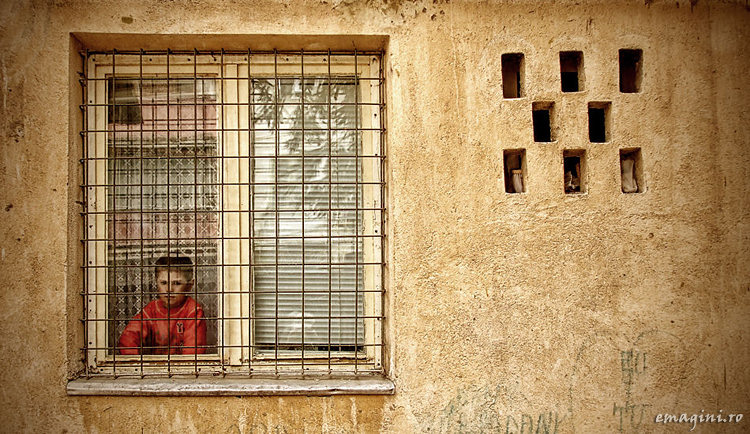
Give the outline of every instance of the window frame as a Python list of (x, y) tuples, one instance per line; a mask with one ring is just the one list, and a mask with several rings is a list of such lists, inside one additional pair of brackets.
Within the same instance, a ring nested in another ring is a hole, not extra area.
[[(286, 58), (281, 52), (212, 52), (214, 60), (208, 60), (203, 51), (184, 52), (189, 60), (176, 61), (178, 52), (168, 50), (144, 63), (147, 53), (121, 53), (113, 52), (86, 53), (83, 96), (84, 198), (84, 268), (83, 272), (84, 324), (84, 367), (86, 376), (156, 376), (178, 374), (217, 374), (213, 368), (202, 372), (201, 367), (215, 367), (219, 362), (222, 373), (307, 375), (306, 366), (327, 364), (325, 375), (348, 372), (354, 365), (354, 374), (383, 373), (383, 344), (384, 306), (383, 302), (385, 199), (384, 150), (382, 53), (344, 52), (340, 55), (353, 57), (354, 69), (347, 72), (347, 62), (333, 64), (337, 53), (291, 51)], [(248, 87), (254, 78), (272, 75), (277, 85), (280, 78), (293, 78), (350, 76), (355, 71), (356, 92), (363, 104), (355, 106), (362, 124), (355, 127), (361, 135), (363, 155), (371, 151), (373, 158), (361, 159), (361, 183), (378, 183), (377, 188), (362, 188), (362, 207), (371, 210), (357, 210), (357, 225), (362, 225), (364, 234), (378, 234), (378, 237), (362, 237), (364, 250), (363, 290), (355, 293), (363, 298), (365, 353), (350, 355), (329, 351), (324, 354), (295, 355), (269, 357), (258, 353), (254, 341), (254, 299), (252, 269), (252, 172), (249, 166), (236, 172), (228, 169), (230, 158), (252, 160), (252, 127), (248, 111), (252, 104)], [(129, 356), (107, 353), (116, 346), (109, 341), (108, 282), (107, 245), (112, 240), (108, 233), (107, 213), (108, 181), (108, 96), (107, 79), (112, 76), (123, 79), (145, 77), (214, 77), (216, 82), (218, 174), (217, 187), (219, 198), (216, 213), (222, 235), (218, 239), (217, 308), (217, 354), (151, 356), (147, 355)], [(328, 61), (308, 64), (306, 59), (321, 56)], [(350, 360), (349, 364), (331, 364), (332, 359)], [(234, 260), (240, 265), (227, 270), (226, 263)], [(291, 362), (292, 370), (279, 361)], [(226, 319), (240, 317), (239, 323)], [(301, 62), (293, 62), (296, 55)], [(240, 287), (234, 291), (225, 288)]]

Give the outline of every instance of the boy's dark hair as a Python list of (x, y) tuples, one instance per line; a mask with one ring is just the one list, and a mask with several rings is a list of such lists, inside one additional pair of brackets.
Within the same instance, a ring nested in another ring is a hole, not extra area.
[(181, 256), (162, 256), (155, 261), (155, 274), (157, 274), (161, 271), (168, 271), (172, 270), (181, 272), (188, 282), (193, 280), (194, 270), (193, 263), (189, 257)]

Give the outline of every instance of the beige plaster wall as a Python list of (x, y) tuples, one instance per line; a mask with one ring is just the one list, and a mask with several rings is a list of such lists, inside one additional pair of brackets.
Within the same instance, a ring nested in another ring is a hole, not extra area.
[[(750, 413), (750, 320), (749, 117), (747, 113), (750, 19), (746, 2), (694, 0), (572, 1), (325, 1), (10, 1), (0, 3), (0, 162), (2, 231), (0, 241), (0, 430), (11, 432), (537, 432), (687, 431), (690, 425), (655, 425), (656, 413)], [(397, 386), (394, 396), (178, 398), (67, 397), (64, 387), (77, 359), (80, 277), (77, 273), (77, 128), (71, 103), (79, 99), (74, 69), (77, 46), (71, 32), (195, 34), (195, 45), (203, 44), (200, 34), (386, 34), (388, 102), (388, 373)], [(647, 192), (628, 196), (619, 192), (618, 148), (641, 147)], [(570, 198), (562, 191), (562, 149), (587, 149), (588, 194)], [(520, 51), (526, 53), (526, 98), (502, 100), (500, 55)], [(560, 93), (558, 52), (562, 50), (583, 50), (587, 90), (577, 94)], [(528, 167), (527, 194), (510, 196), (503, 190), (502, 151), (525, 147)], [(643, 86), (640, 94), (618, 93), (618, 48), (643, 49)], [(612, 141), (602, 144), (587, 143), (587, 101), (612, 101)], [(557, 142), (542, 144), (531, 140), (531, 102), (555, 101)], [(699, 425), (703, 431), (747, 432), (750, 414), (739, 424)]]

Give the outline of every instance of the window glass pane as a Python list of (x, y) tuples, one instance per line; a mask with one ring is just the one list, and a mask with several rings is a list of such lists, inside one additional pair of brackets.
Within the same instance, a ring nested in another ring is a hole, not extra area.
[[(215, 82), (212, 78), (186, 79), (135, 79), (117, 78), (108, 80), (108, 206), (108, 317), (111, 321), (108, 330), (109, 354), (113, 352), (117, 341), (130, 320), (149, 303), (158, 298), (154, 275), (154, 262), (161, 256), (178, 254), (189, 257), (195, 266), (194, 278), (195, 284), (189, 294), (202, 306), (206, 319), (206, 353), (215, 353), (217, 342), (217, 246), (215, 238), (219, 236), (217, 213), (218, 202), (217, 175), (217, 119)], [(143, 354), (164, 352), (152, 347), (143, 349)], [(170, 344), (178, 341), (170, 339)]]
[[(272, 351), (277, 336), (280, 349), (299, 350), (304, 341), (305, 349), (327, 350), (328, 345), (353, 349), (364, 344), (363, 297), (363, 275), (356, 272), (355, 263), (364, 261), (362, 239), (354, 239), (358, 224), (354, 210), (362, 205), (361, 187), (358, 193), (357, 182), (361, 182), (361, 162), (355, 157), (361, 154), (361, 143), (355, 131), (358, 126), (354, 79), (305, 78), (304, 87), (300, 78), (280, 79), (277, 93), (272, 80), (253, 80), (254, 107), (253, 128), (279, 128), (278, 143), (273, 132), (257, 131), (253, 144), (254, 155), (268, 155), (280, 158), (257, 159), (253, 176), (254, 183), (281, 183), (273, 193), (257, 187), (254, 193), (254, 236), (259, 237), (272, 233), (278, 225), (280, 236), (295, 239), (282, 239), (273, 245), (257, 240), (253, 244), (254, 264), (278, 264), (278, 279), (274, 267), (257, 267), (254, 274), (254, 303), (256, 314), (264, 318), (255, 321), (255, 344)], [(344, 239), (335, 237), (341, 233), (352, 237)], [(296, 212), (274, 213), (276, 209)], [(338, 158), (348, 154), (351, 158)]]

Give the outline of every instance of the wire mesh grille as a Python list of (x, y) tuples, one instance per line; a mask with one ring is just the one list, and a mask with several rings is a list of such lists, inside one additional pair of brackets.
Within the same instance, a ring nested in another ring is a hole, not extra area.
[(84, 250), (84, 358), (87, 376), (256, 375), (358, 374), (382, 371), (384, 192), (384, 112), (381, 52), (202, 52), (194, 51), (85, 52), (82, 77), (83, 196)]

